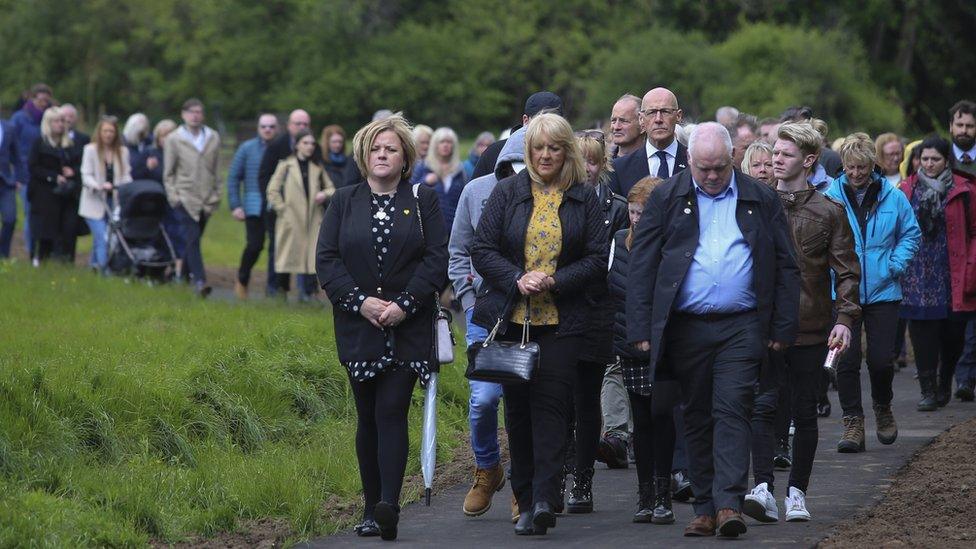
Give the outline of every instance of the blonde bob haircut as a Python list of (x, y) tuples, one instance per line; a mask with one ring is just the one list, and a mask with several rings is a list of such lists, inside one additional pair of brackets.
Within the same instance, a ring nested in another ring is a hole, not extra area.
[(377, 136), (386, 131), (394, 131), (401, 143), (404, 163), (401, 178), (409, 179), (415, 166), (417, 153), (410, 124), (403, 116), (401, 112), (397, 112), (389, 117), (373, 121), (361, 128), (355, 135), (353, 139), (353, 156), (356, 163), (364, 177), (368, 177), (368, 158), (370, 150)]
[(861, 132), (857, 132), (847, 136), (841, 146), (839, 153), (844, 165), (864, 163), (873, 166), (876, 160), (876, 153), (874, 143), (866, 133)]
[(55, 147), (68, 148), (73, 145), (66, 123), (60, 137), (59, 142), (55, 142), (51, 127), (52, 121), (57, 118), (63, 118), (63, 115), (59, 107), (49, 107), (43, 114), (40, 127), (41, 134), (46, 142)]
[(794, 143), (804, 155), (811, 155), (818, 156), (823, 143), (822, 135), (810, 124), (805, 122), (782, 123), (779, 127), (777, 133), (777, 138)]
[(547, 139), (564, 150), (564, 164), (556, 180), (559, 187), (564, 190), (575, 184), (586, 181), (586, 174), (585, 163), (578, 142), (568, 121), (560, 115), (552, 113), (545, 113), (533, 117), (527, 125), (525, 136), (525, 152), (526, 166), (531, 180), (540, 184), (544, 182), (542, 178), (536, 170), (531, 161), (532, 156), (531, 152), (534, 146)]
[[(457, 134), (450, 127), (440, 127), (432, 134), (427, 155), (424, 160), (426, 167), (436, 174), (442, 180), (455, 173), (460, 169), (461, 165), (459, 151), (459, 142)], [(452, 144), (452, 153), (450, 159), (445, 163), (439, 156), (437, 150), (439, 143), (449, 140)]]
[(606, 150), (605, 141), (583, 132), (577, 134), (577, 137), (582, 155), (585, 161), (590, 161), (600, 166), (599, 177), (602, 179), (607, 174), (613, 171), (613, 167)]
[(772, 158), (773, 148), (769, 143), (760, 139), (754, 142), (748, 146), (744, 153), (743, 159), (740, 168), (743, 173), (748, 174), (754, 157), (759, 153), (762, 152), (766, 154)]

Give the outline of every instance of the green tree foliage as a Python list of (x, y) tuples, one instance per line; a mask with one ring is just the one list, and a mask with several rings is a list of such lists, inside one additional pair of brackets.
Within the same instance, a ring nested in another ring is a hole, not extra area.
[(810, 104), (837, 129), (902, 129), (915, 132), (944, 127), (945, 109), (976, 86), (976, 77), (963, 54), (976, 47), (976, 4), (960, 2), (929, 3), (918, 0), (813, 0), (806, 2), (763, 0), (569, 0), (557, 3), (537, 0), (272, 0), (260, 3), (241, 0), (88, 0), (0, 0), (0, 96), (5, 107), (34, 81), (50, 82), (60, 100), (78, 103), (88, 115), (145, 111), (153, 118), (174, 115), (183, 99), (198, 95), (208, 104), (212, 120), (245, 121), (263, 110), (285, 111), (301, 106), (310, 111), (317, 126), (333, 121), (354, 128), (379, 108), (403, 109), (410, 118), (433, 125), (449, 124), (465, 132), (514, 124), (527, 94), (545, 88), (563, 95), (568, 115), (580, 124), (606, 117), (611, 101), (624, 92), (640, 93), (659, 83), (676, 89), (687, 112), (703, 117), (721, 103), (766, 115), (777, 114), (789, 104)]

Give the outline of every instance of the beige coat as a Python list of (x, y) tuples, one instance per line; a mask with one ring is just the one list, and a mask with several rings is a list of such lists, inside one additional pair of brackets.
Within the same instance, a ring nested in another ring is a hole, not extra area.
[(315, 194), (321, 191), (325, 192), (328, 200), (335, 192), (335, 187), (324, 169), (314, 162), (309, 162), (309, 191), (306, 195), (297, 158), (293, 155), (279, 163), (269, 182), (267, 190), (267, 202), (277, 215), (275, 230), (275, 271), (281, 273), (315, 274), (315, 255), (318, 235), (327, 202), (320, 205), (314, 201)]
[[(103, 219), (108, 213), (105, 207), (108, 192), (102, 190), (102, 184), (106, 182), (105, 165), (98, 157), (97, 145), (93, 142), (84, 146), (81, 167), (81, 177), (82, 187), (78, 212), (81, 217), (92, 219)], [(113, 185), (118, 186), (132, 181), (129, 162), (129, 150), (123, 146), (120, 151), (120, 155), (113, 160)]]
[(163, 179), (170, 205), (174, 207), (181, 205), (193, 219), (199, 221), (201, 213), (208, 216), (219, 206), (221, 189), (218, 177), (218, 158), (220, 146), (220, 136), (212, 129), (205, 127), (207, 137), (201, 153), (190, 140), (183, 125), (168, 135), (165, 142)]

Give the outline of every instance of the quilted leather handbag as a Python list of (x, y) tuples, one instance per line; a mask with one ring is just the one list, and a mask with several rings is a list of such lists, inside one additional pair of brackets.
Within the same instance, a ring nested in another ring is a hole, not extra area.
[(521, 341), (517, 342), (496, 341), (496, 334), (505, 319), (499, 317), (485, 342), (473, 344), (476, 352), (472, 353), (465, 375), (470, 380), (507, 384), (522, 384), (530, 381), (539, 361), (540, 349), (537, 343), (529, 341), (530, 318), (529, 311), (529, 298), (525, 299), (525, 313)]

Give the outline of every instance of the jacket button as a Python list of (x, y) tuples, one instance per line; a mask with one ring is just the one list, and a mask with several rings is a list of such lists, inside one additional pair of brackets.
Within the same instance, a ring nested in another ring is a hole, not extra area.
[(605, 220), (605, 225), (609, 225), (610, 223), (610, 221), (609, 220)]
[(678, 285), (677, 281), (676, 283), (675, 281), (672, 285), (672, 287), (677, 287)]
[(686, 258), (691, 257), (691, 252), (687, 251), (686, 250), (685, 254), (684, 254)]

